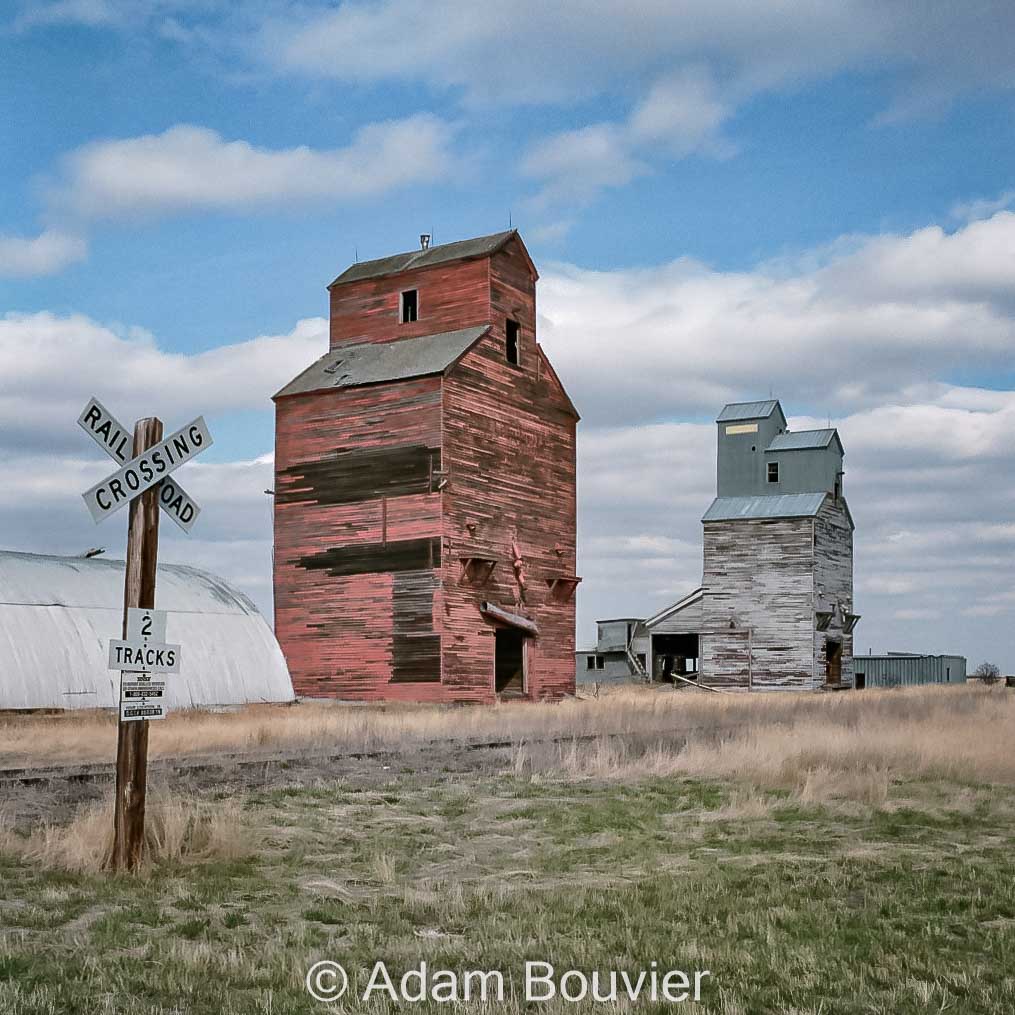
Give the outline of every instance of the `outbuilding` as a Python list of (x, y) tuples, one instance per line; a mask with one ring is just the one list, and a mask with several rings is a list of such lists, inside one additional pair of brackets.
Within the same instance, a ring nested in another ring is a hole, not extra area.
[[(122, 637), (124, 561), (97, 558), (55, 556), (0, 550), (0, 710), (117, 708), (119, 674), (107, 668), (109, 640)], [(217, 576), (192, 567), (162, 563), (156, 573), (156, 608), (167, 611), (167, 639), (181, 646), (180, 672), (166, 677), (166, 693), (169, 709), (293, 701), (294, 693), (282, 653), (267, 623), (247, 597)]]
[(854, 655), (854, 685), (856, 689), (883, 687), (916, 686), (930, 684), (966, 683), (966, 657), (955, 655), (924, 655), (916, 653), (890, 652), (882, 655)]
[(576, 651), (576, 679), (580, 683), (624, 682), (633, 679), (644, 680), (648, 674), (646, 668), (648, 639), (643, 619), (625, 617), (597, 620), (597, 643), (594, 648)]

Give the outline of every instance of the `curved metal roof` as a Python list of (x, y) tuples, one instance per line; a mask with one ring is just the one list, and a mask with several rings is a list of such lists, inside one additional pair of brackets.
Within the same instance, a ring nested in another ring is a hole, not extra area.
[[(119, 674), (107, 669), (108, 640), (121, 637), (124, 561), (63, 557), (0, 550), (0, 710), (13, 709), (117, 707)], [(175, 709), (215, 705), (289, 701), (295, 697), (284, 658), (270, 628), (249, 599), (217, 576), (189, 566), (166, 564), (158, 567), (156, 583), (156, 608), (167, 611), (167, 640), (181, 645), (180, 674), (166, 676), (168, 706)]]

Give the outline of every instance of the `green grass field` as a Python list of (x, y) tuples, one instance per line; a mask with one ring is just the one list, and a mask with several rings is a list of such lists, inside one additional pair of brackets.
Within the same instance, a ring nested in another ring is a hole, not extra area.
[[(384, 959), (393, 973), (427, 962), (432, 969), (499, 969), (517, 986), (525, 960), (548, 960), (559, 970), (672, 968), (709, 971), (700, 1004), (637, 1003), (637, 1011), (689, 1010), (731, 1013), (1005, 1013), (1015, 1011), (1015, 803), (1009, 788), (934, 780), (892, 780), (885, 799), (805, 801), (798, 792), (676, 776), (578, 776), (550, 767), (508, 764), (506, 772), (388, 772), (366, 788), (342, 780), (241, 793), (243, 858), (161, 862), (140, 877), (72, 873), (34, 863), (10, 850), (0, 855), (0, 1013), (276, 1013), (395, 1010), (387, 999), (356, 1000), (374, 960)], [(311, 1000), (303, 982), (309, 965), (324, 958), (343, 962), (353, 981), (349, 995), (332, 1007)], [(532, 1011), (605, 1011), (615, 1005), (555, 1001), (527, 1006)], [(525, 1010), (521, 997), (510, 994), (490, 1011)], [(450, 1008), (430, 1001), (399, 1010), (437, 1011)]]

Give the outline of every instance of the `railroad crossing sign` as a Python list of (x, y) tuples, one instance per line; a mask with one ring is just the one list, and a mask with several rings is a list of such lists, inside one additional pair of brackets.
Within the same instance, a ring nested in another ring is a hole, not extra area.
[[(164, 484), (168, 475), (212, 444), (212, 439), (202, 416), (193, 421), (124, 464), (119, 469), (81, 495), (97, 523), (126, 505), (135, 497), (154, 486)], [(182, 494), (174, 483), (160, 490), (159, 504), (188, 531), (187, 523), (193, 524), (197, 511), (185, 511)], [(92, 399), (79, 419), (79, 424), (117, 458), (116, 449), (122, 446), (115, 436), (112, 447), (103, 440), (106, 430), (92, 427), (103, 411), (97, 400)], [(110, 434), (116, 420), (107, 413)]]
[(180, 646), (166, 644), (166, 611), (128, 608), (127, 639), (110, 641), (109, 669), (121, 669), (120, 718), (122, 722), (164, 719), (166, 715), (165, 698), (165, 679), (152, 679), (152, 673), (175, 673), (179, 672)]
[[(109, 456), (123, 465), (127, 465), (132, 437), (131, 432), (118, 421), (98, 400), (92, 397), (78, 418), (78, 424)], [(201, 509), (176, 480), (163, 478), (159, 487), (159, 505), (185, 533), (189, 533), (197, 519)]]
[(148, 719), (165, 718), (165, 680), (153, 679), (153, 674), (177, 673), (179, 669), (180, 646), (165, 643), (165, 612), (154, 610), (160, 507), (188, 533), (201, 509), (169, 475), (213, 443), (202, 416), (164, 439), (162, 421), (154, 417), (138, 420), (134, 427), (129, 460), (127, 430), (93, 397), (79, 416), (78, 423), (121, 467), (82, 495), (96, 523), (129, 504), (128, 534), (124, 584), (123, 638), (110, 641), (109, 667), (121, 671), (120, 721), (118, 726), (114, 812), (114, 836), (110, 865), (117, 870), (138, 868), (143, 852), (147, 770)]

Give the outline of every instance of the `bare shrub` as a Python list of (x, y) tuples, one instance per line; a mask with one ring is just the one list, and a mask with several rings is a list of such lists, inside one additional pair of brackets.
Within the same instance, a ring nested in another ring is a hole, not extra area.
[(987, 685), (992, 685), (997, 683), (1000, 679), (1000, 668), (995, 664), (988, 661), (983, 661), (976, 668), (973, 675)]
[[(252, 852), (251, 830), (244, 824), (239, 806), (235, 801), (202, 801), (165, 792), (158, 792), (149, 797), (146, 809), (144, 867), (169, 860), (235, 859)], [(113, 804), (111, 799), (81, 806), (71, 820), (64, 824), (46, 822), (35, 826), (26, 834), (19, 834), (14, 827), (13, 815), (8, 811), (0, 815), (0, 851), (15, 855), (46, 868), (58, 868), (83, 873), (96, 873), (107, 866), (112, 851), (113, 837)]]

